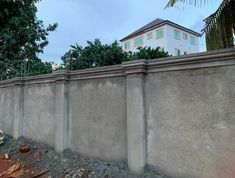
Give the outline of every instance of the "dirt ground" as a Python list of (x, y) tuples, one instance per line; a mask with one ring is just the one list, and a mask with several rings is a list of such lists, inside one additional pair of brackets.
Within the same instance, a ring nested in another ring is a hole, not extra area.
[(57, 178), (168, 178), (157, 171), (151, 170), (140, 176), (132, 175), (128, 170), (126, 162), (103, 161), (91, 158), (84, 157), (67, 149), (61, 154), (56, 153), (52, 148), (47, 145), (39, 143), (33, 142), (31, 139), (21, 138), (15, 141), (12, 137), (5, 135), (4, 143), (0, 145), (0, 178)]

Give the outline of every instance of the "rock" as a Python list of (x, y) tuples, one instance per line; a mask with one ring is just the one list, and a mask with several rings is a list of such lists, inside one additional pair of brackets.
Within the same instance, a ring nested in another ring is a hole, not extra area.
[(64, 178), (71, 178), (71, 175), (67, 174)]
[(75, 174), (74, 174), (69, 178), (77, 178), (79, 177)]
[(41, 152), (37, 150), (36, 150), (34, 154), (33, 153), (33, 157), (38, 161), (41, 161), (42, 160), (42, 156), (43, 156)]
[(84, 176), (83, 175), (83, 172), (79, 170), (79, 171), (76, 172), (76, 174), (80, 177)]
[(115, 173), (119, 172), (119, 169), (116, 165), (113, 169), (113, 170)]
[(5, 160), (9, 160), (10, 158), (11, 157), (7, 154), (5, 154), (4, 157)]
[(55, 158), (54, 154), (51, 150), (47, 150), (46, 153), (44, 150), (44, 154), (46, 154), (49, 159), (52, 160)]
[(62, 165), (67, 163), (69, 160), (66, 158), (62, 158), (60, 161), (60, 162)]
[(25, 144), (21, 144), (19, 148), (19, 151), (22, 153), (26, 153), (30, 151), (30, 147), (29, 146)]
[(57, 155), (55, 156), (54, 156), (53, 160), (58, 160), (59, 158), (59, 156)]

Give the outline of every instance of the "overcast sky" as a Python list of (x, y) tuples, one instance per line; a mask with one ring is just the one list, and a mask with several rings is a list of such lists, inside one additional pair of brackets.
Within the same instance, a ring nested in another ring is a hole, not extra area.
[[(212, 3), (202, 8), (185, 5), (181, 5), (177, 8), (172, 8), (164, 9), (164, 8), (168, 0), (43, 0), (37, 5), (38, 9), (38, 19), (43, 20), (45, 25), (56, 22), (60, 25), (57, 30), (49, 35), (49, 44), (40, 56), (45, 61), (53, 61), (60, 64), (60, 58), (64, 53), (70, 49), (70, 45), (76, 44), (76, 43), (83, 46), (86, 45), (86, 41), (92, 41), (96, 38), (100, 38), (103, 43), (110, 43), (115, 40), (119, 40), (127, 35), (157, 18), (161, 18), (167, 20), (169, 20), (196, 31), (200, 32), (203, 27), (203, 19), (208, 16), (217, 9), (221, 1), (221, 0)], [(204, 36), (200, 41), (200, 50), (203, 51), (205, 50)]]

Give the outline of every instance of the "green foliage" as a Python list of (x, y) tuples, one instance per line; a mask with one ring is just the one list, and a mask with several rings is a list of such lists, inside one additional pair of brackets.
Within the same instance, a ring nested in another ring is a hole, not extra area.
[(26, 63), (25, 70), (26, 74), (25, 75), (29, 76), (43, 74), (52, 73), (52, 63), (48, 62), (43, 62), (39, 59), (34, 59), (36, 60), (29, 61)]
[(155, 49), (153, 49), (149, 47), (142, 47), (138, 48), (138, 51), (134, 53), (130, 52), (125, 52), (123, 51), (121, 46), (116, 41), (110, 45), (106, 44), (102, 44), (99, 39), (97, 39), (93, 42), (87, 41), (88, 45), (84, 48), (78, 45), (73, 46), (72, 45), (70, 50), (63, 55), (61, 59), (63, 62), (64, 69), (71, 70), (100, 67), (111, 65), (120, 64), (125, 61), (128, 61), (140, 59), (152, 59), (165, 57), (169, 56), (167, 52), (162, 51), (159, 47)]
[(139, 47), (137, 52), (133, 53), (129, 53), (128, 61), (129, 60), (146, 59), (153, 59), (166, 57), (170, 56), (168, 54), (168, 52), (166, 52), (159, 47), (155, 48), (155, 49), (148, 47)]
[(126, 60), (126, 55), (123, 51), (122, 48), (116, 41), (110, 45), (105, 44), (104, 46), (99, 39), (97, 39), (93, 42), (87, 41), (88, 45), (84, 48), (78, 45), (73, 46), (72, 45), (70, 50), (64, 54), (61, 59), (65, 68), (73, 70), (78, 69), (92, 68), (111, 65), (117, 64), (121, 64), (122, 62)]
[(51, 31), (55, 30), (58, 24), (49, 25), (48, 27), (44, 27), (43, 22), (37, 19), (36, 15), (37, 9), (35, 4), (40, 0), (0, 0), (0, 22), (1, 26), (0, 31), (0, 60), (1, 64), (0, 71), (0, 79), (8, 79), (17, 76), (21, 76), (22, 74), (26, 74), (25, 69), (27, 67), (32, 67), (28, 70), (26, 70), (28, 74), (38, 74), (50, 71), (49, 68), (51, 68), (48, 63), (43, 63), (37, 56), (38, 53), (43, 52), (43, 48), (49, 43), (47, 37)]

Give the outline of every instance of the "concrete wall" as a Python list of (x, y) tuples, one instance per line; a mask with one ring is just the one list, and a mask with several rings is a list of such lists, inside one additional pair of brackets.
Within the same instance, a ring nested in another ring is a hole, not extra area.
[(12, 97), (13, 93), (13, 89), (11, 87), (8, 87), (4, 88), (0, 88), (0, 129), (8, 134), (13, 135), (13, 116), (12, 111), (13, 101)]
[(233, 178), (235, 174), (234, 166), (235, 162), (235, 49), (226, 50), (153, 60), (148, 61), (144, 60), (131, 61), (118, 65), (94, 69), (90, 69), (67, 72), (61, 71), (52, 74), (9, 80), (0, 82), (0, 129), (16, 138), (22, 135), (51, 145), (59, 152), (69, 148), (84, 155), (107, 160), (127, 160), (129, 168), (133, 173), (140, 173), (144, 171), (145, 166), (155, 167), (170, 176), (177, 178)]
[(25, 85), (24, 90), (24, 101), (23, 122), (22, 135), (28, 137), (30, 137), (37, 141), (43, 142), (52, 145), (50, 146), (54, 146), (55, 134), (55, 119), (54, 115), (55, 115), (54, 109), (55, 103), (55, 93), (53, 84), (33, 84), (31, 85)]
[(74, 81), (69, 84), (69, 98), (70, 104), (69, 108), (70, 134), (70, 145), (72, 149), (84, 155), (96, 157), (103, 159), (121, 160), (125, 160), (127, 155), (126, 146), (127, 142), (126, 109), (126, 95), (125, 78), (121, 77), (116, 77), (114, 78), (107, 78), (91, 80)]
[(231, 176), (230, 171), (234, 173), (235, 153), (235, 66), (228, 66), (224, 67), (219, 67), (200, 69), (180, 71), (165, 72), (156, 74), (150, 74), (146, 76), (146, 115), (148, 135), (147, 136), (147, 152), (148, 158), (147, 162), (152, 165), (156, 165), (161, 170), (171, 176), (180, 178), (185, 177), (221, 178)]

